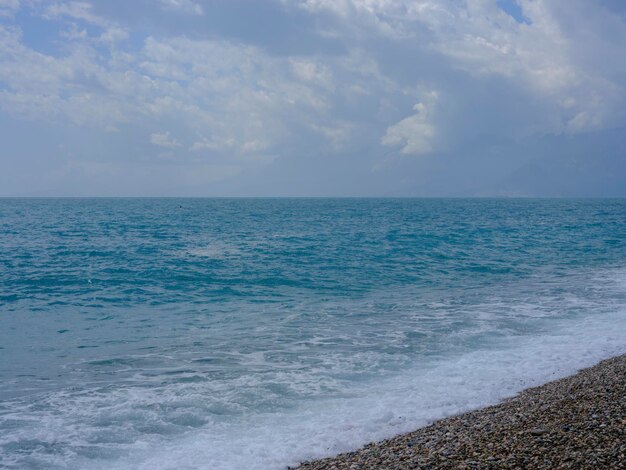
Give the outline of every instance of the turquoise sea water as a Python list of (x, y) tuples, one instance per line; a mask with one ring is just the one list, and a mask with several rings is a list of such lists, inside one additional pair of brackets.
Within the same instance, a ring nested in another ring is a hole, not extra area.
[(0, 199), (0, 468), (284, 468), (303, 459), (328, 455), (423, 425), (428, 421), (499, 400), (525, 387), (565, 375), (605, 357), (626, 352), (626, 200), (262, 199)]

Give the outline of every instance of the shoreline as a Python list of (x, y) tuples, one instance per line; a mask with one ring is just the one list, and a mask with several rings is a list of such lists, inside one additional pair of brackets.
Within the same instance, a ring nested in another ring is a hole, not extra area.
[(378, 442), (369, 444), (357, 450), (322, 459), (305, 462), (294, 468), (301, 470), (380, 469), (402, 469), (425, 468), (432, 469), (535, 468), (618, 468), (626, 462), (626, 354), (604, 360), (572, 375), (539, 386), (526, 389), (501, 403), (439, 420), (425, 427)]

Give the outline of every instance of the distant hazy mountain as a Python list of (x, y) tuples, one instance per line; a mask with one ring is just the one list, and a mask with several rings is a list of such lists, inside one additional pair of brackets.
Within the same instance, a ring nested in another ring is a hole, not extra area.
[(626, 129), (618, 129), (584, 136), (566, 136), (543, 138), (529, 149), (535, 156), (495, 184), (477, 191), (475, 195), (505, 196), (552, 197), (626, 197)]

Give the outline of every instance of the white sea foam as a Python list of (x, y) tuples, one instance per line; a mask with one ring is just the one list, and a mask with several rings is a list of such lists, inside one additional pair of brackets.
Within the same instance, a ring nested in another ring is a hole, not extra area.
[[(624, 271), (607, 270), (597, 274), (583, 273), (566, 279), (576, 287), (571, 290), (539, 292), (536, 285), (511, 286), (508, 299), (493, 293), (480, 293), (479, 302), (460, 303), (452, 297), (439, 303), (427, 301), (427, 305), (402, 293), (375, 294), (375, 300), (324, 303), (331, 323), (307, 324), (316, 334), (297, 335), (280, 347), (281, 331), (270, 328), (276, 311), (255, 317), (255, 334), (269, 338), (263, 350), (245, 347), (254, 339), (228, 335), (228, 325), (210, 338), (225, 341), (210, 356), (190, 356), (191, 361), (181, 361), (180, 354), (193, 354), (183, 347), (111, 361), (119, 380), (132, 365), (138, 372), (125, 376), (128, 382), (110, 383), (108, 376), (102, 384), (56, 390), (33, 398), (0, 403), (0, 419), (6, 431), (0, 435), (0, 448), (22, 450), (0, 456), (0, 465), (21, 467), (184, 469), (280, 469), (307, 459), (330, 455), (422, 426), (436, 419), (493, 403), (528, 387), (564, 376), (604, 358), (626, 352), (626, 311), (624, 304), (626, 285)], [(430, 348), (434, 337), (444, 345), (422, 353), (403, 354), (404, 336), (417, 333)], [(202, 363), (228, 374), (225, 378), (203, 375)], [(368, 313), (355, 320), (342, 314), (348, 309)], [(398, 306), (393, 317), (378, 314), (389, 304)], [(236, 341), (234, 350), (227, 350), (230, 341)], [(460, 326), (450, 322), (466, 319)], [(394, 353), (384, 350), (391, 345)]]
[[(526, 388), (571, 374), (602, 359), (626, 352), (626, 311), (622, 309), (614, 313), (558, 322), (550, 333), (531, 337), (512, 337), (505, 348), (475, 351), (413, 368), (391, 378), (348, 391), (349, 397), (314, 401), (279, 414), (251, 414), (237, 423), (220, 423), (202, 428), (184, 438), (165, 443), (135, 442), (131, 454), (114, 463), (115, 468), (169, 469), (230, 469), (237, 468), (260, 469), (280, 469), (306, 459), (328, 456), (425, 425), (434, 420), (497, 402)], [(112, 466), (110, 461), (92, 467), (105, 468)]]

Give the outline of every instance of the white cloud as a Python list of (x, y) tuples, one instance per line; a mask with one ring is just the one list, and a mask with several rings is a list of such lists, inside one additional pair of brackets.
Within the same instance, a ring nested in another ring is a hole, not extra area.
[(20, 0), (0, 0), (0, 17), (4, 16), (7, 17), (13, 17), (20, 8)]
[(225, 139), (220, 141), (203, 138), (201, 140), (194, 142), (190, 149), (190, 150), (195, 151), (204, 151), (202, 150), (219, 151), (235, 147), (236, 142), (233, 138)]
[(142, 94), (139, 90), (140, 80), (129, 71), (123, 72), (116, 70), (115, 62), (100, 61), (92, 46), (78, 45), (70, 49), (68, 54), (59, 57), (43, 54), (27, 47), (21, 41), (21, 34), (19, 30), (0, 27), (0, 80), (5, 88), (0, 95), (0, 107), (11, 114), (31, 119), (46, 119), (66, 121), (80, 126), (91, 125), (101, 128), (123, 122), (127, 122), (136, 112), (136, 101)]
[(232, 138), (220, 139), (208, 139), (204, 138), (198, 141), (194, 142), (190, 148), (191, 151), (206, 151), (219, 152), (228, 151), (232, 154), (246, 154), (262, 152), (267, 149), (270, 145), (267, 141), (261, 140), (238, 141), (231, 137)]
[(332, 149), (336, 151), (341, 151), (345, 149), (350, 141), (355, 126), (346, 122), (335, 122), (328, 126), (313, 124), (310, 126), (315, 132), (325, 137), (325, 139), (329, 142)]
[(171, 135), (169, 131), (162, 133), (152, 133), (150, 137), (150, 142), (154, 145), (167, 148), (174, 148), (181, 147), (181, 144)]
[(58, 1), (50, 3), (45, 10), (44, 17), (50, 19), (66, 17), (90, 23), (104, 28), (108, 26), (109, 22), (104, 18), (94, 13), (92, 4), (82, 1), (78, 1), (60, 2)]
[(305, 0), (300, 3), (302, 8), (310, 12), (324, 11), (333, 13), (348, 21), (342, 26), (352, 35), (364, 37), (375, 33), (383, 36), (401, 38), (411, 34), (405, 28), (404, 20), (408, 4), (415, 3), (423, 3), (419, 0), (415, 0), (411, 2), (400, 0)]
[(406, 118), (387, 128), (385, 135), (381, 139), (382, 144), (388, 146), (401, 146), (400, 153), (408, 155), (421, 155), (429, 153), (433, 150), (433, 140), (436, 134), (436, 129), (431, 121), (433, 110), (438, 97), (437, 93), (431, 92), (428, 96), (428, 103), (417, 103), (413, 108), (415, 114)]
[[(61, 20), (67, 23), (71, 21), (68, 29), (61, 32), (61, 36), (73, 40), (84, 40), (93, 39), (106, 44), (111, 45), (127, 40), (129, 36), (128, 30), (101, 16), (94, 13), (94, 9), (91, 3), (81, 1), (57, 2), (47, 4), (44, 10), (42, 16), (49, 20)], [(104, 31), (95, 37), (90, 38), (86, 29), (82, 27), (81, 22), (90, 24), (98, 27)]]
[(241, 151), (244, 153), (256, 153), (264, 151), (269, 146), (267, 142), (262, 140), (251, 140), (244, 142), (241, 146)]
[(61, 37), (67, 39), (71, 41), (73, 40), (82, 41), (88, 39), (88, 34), (86, 29), (79, 27), (76, 23), (72, 23), (67, 30), (63, 30), (59, 33)]
[(333, 78), (331, 69), (327, 66), (310, 60), (295, 59), (291, 59), (291, 66), (294, 73), (297, 78), (306, 82), (314, 83), (330, 89), (333, 85)]
[[(557, 6), (563, 2), (525, 1), (520, 3), (531, 24), (518, 23), (489, 0), (440, 0), (310, 0), (298, 3), (312, 15), (331, 12), (337, 18), (320, 26), (320, 35), (342, 44), (339, 53), (274, 54), (249, 43), (197, 36), (157, 35), (130, 42), (128, 27), (99, 15), (91, 3), (54, 1), (40, 4), (45, 17), (64, 26), (58, 52), (45, 54), (28, 46), (17, 27), (0, 27), (0, 108), (11, 115), (103, 129), (140, 127), (144, 139), (146, 129), (170, 129), (170, 133), (153, 133), (153, 144), (178, 149), (191, 159), (207, 157), (201, 151), (226, 158), (296, 151), (345, 152), (365, 140), (399, 148), (401, 153), (422, 155), (439, 149), (438, 143), (464, 131), (464, 124), (452, 114), (470, 115), (475, 109), (465, 101), (463, 80), (488, 83), (495, 78), (506, 83), (507, 93), (542, 105), (519, 110), (534, 133), (579, 132), (611, 126), (624, 107), (626, 65), (621, 60), (604, 60), (601, 67), (593, 60), (598, 51), (610, 51), (610, 57), (620, 57), (626, 38), (618, 20), (590, 17), (584, 39), (572, 27), (565, 27)], [(159, 0), (162, 8), (193, 14), (203, 13), (199, 3), (188, 0)], [(445, 104), (414, 91), (436, 88), (447, 98)], [(507, 134), (515, 126), (493, 119), (493, 134)], [(582, 2), (572, 0), (570, 15), (582, 15)], [(0, 0), (0, 7), (19, 8), (19, 1)], [(195, 141), (180, 143), (171, 136), (196, 136)], [(611, 39), (603, 38), (602, 26), (611, 23)], [(418, 101), (411, 116), (404, 106)], [(385, 49), (374, 47), (384, 34)], [(432, 67), (421, 59), (436, 62), (437, 67)]]
[[(323, 11), (335, 14), (341, 21), (334, 31), (323, 30), (325, 35), (367, 41), (378, 35), (392, 36), (401, 45), (420, 44), (414, 50), (430, 51), (448, 58), (450, 65), (481, 80), (499, 76), (509, 81), (512, 89), (543, 101), (552, 114), (551, 125), (541, 132), (588, 131), (611, 126), (610, 121), (622, 117), (625, 94), (626, 61), (616, 59), (626, 47), (626, 25), (623, 17), (608, 12), (598, 5), (592, 6), (582, 0), (522, 0), (518, 2), (527, 21), (519, 22), (500, 8), (495, 0), (469, 0), (462, 2), (451, 0), (305, 0), (299, 3), (305, 10), (313, 12)], [(577, 105), (567, 107), (560, 105), (570, 97), (575, 97)], [(598, 56), (606, 59), (600, 62)]]
[(187, 14), (198, 15), (203, 15), (204, 11), (201, 5), (191, 0), (159, 0), (162, 8), (168, 11), (173, 11)]
[(124, 29), (117, 26), (108, 27), (100, 36), (99, 40), (104, 43), (113, 44), (125, 41), (130, 37), (128, 31)]

